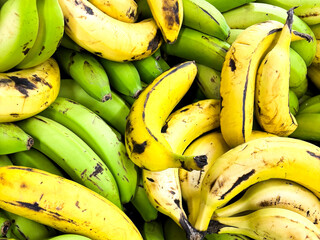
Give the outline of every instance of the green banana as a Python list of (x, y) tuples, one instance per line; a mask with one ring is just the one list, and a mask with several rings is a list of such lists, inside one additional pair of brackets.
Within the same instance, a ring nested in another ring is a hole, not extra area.
[(256, 0), (234, 0), (230, 1), (220, 0), (205, 0), (208, 2), (213, 5), (221, 12), (225, 12), (230, 10), (241, 6), (254, 1)]
[(307, 75), (311, 82), (316, 88), (320, 90), (320, 68), (317, 67), (317, 66), (312, 65), (308, 67), (307, 74)]
[[(266, 21), (267, 20), (275, 20), (280, 22), (285, 23), (287, 15), (285, 9), (270, 4), (258, 3), (253, 2), (244, 5), (238, 8), (222, 13), (231, 29), (232, 28), (240, 29), (244, 29), (254, 24)], [(291, 47), (303, 58), (307, 66), (311, 64), (316, 52), (316, 45), (315, 36), (313, 32), (307, 24), (302, 20), (298, 17), (294, 15), (293, 30), (301, 33), (310, 35), (314, 40), (307, 40), (295, 41), (291, 43)]]
[(0, 216), (0, 237), (6, 237), (9, 230), (10, 230), (11, 226), (11, 222), (8, 218), (4, 216), (5, 217)]
[(309, 0), (289, 0), (291, 1), (285, 0), (257, 0), (257, 2), (265, 3), (271, 5), (278, 6), (287, 10), (291, 9), (290, 8), (299, 6), (295, 11), (295, 15), (297, 16), (309, 25), (313, 25), (318, 24), (320, 23), (320, 3), (319, 1)]
[(299, 110), (298, 114), (311, 113), (320, 113), (320, 94), (314, 96), (309, 98), (299, 105)]
[(37, 7), (39, 18), (39, 28), (37, 36), (35, 42), (23, 60), (15, 67), (22, 69), (33, 67), (40, 64), (48, 59), (53, 55), (57, 48), (63, 35), (64, 31), (64, 19), (62, 11), (58, 2), (58, 0), (42, 0), (37, 2)]
[(83, 105), (91, 110), (97, 114), (118, 131), (124, 136), (125, 131), (126, 121), (126, 117), (128, 116), (130, 109), (126, 102), (121, 98), (114, 92), (112, 92), (112, 98), (106, 102), (101, 102), (93, 98), (86, 93), (81, 87), (78, 83), (71, 79), (63, 79), (61, 82), (60, 93), (59, 91), (59, 96), (69, 98)]
[(297, 128), (289, 137), (305, 140), (316, 141), (320, 141), (320, 127), (319, 129), (320, 123), (320, 113), (305, 113), (303, 114), (299, 114), (295, 116), (298, 124)]
[(314, 34), (316, 39), (319, 40), (320, 38), (320, 23), (315, 25), (310, 26), (310, 27)]
[(16, 123), (16, 124), (35, 139), (33, 147), (40, 151), (50, 158), (58, 165), (69, 175), (71, 179), (98, 193), (112, 202), (121, 209), (122, 207), (117, 185), (113, 176), (105, 164), (100, 158), (83, 140), (70, 130), (57, 122), (42, 116), (35, 116)]
[(34, 142), (33, 138), (25, 132), (19, 127), (16, 124), (12, 123), (0, 123), (0, 155), (13, 153), (28, 150), (33, 146)]
[(54, 236), (55, 237), (44, 239), (47, 240), (90, 240), (90, 238), (80, 235), (74, 234), (60, 234), (62, 235)]
[(144, 240), (163, 240), (165, 239), (163, 233), (162, 224), (160, 221), (154, 220), (155, 221), (145, 222), (144, 222), (142, 230), (142, 235)]
[(124, 203), (128, 203), (131, 199), (136, 191), (137, 179), (137, 172), (134, 164), (128, 157), (123, 142), (119, 141), (116, 135), (104, 120), (98, 116), (98, 115), (82, 105), (72, 100), (62, 97), (58, 97), (55, 102), (50, 105), (46, 110), (41, 113), (41, 115), (51, 119), (61, 124), (69, 129), (82, 139), (103, 161), (111, 172), (117, 184), (119, 190), (121, 202)]
[(244, 30), (245, 29), (237, 29), (233, 28), (235, 29), (230, 29), (230, 34), (226, 41), (231, 45), (236, 39), (240, 33), (241, 34)]
[(201, 64), (196, 64), (198, 69), (198, 70), (196, 78), (196, 82), (199, 88), (202, 92), (206, 98), (216, 99), (219, 100), (220, 98), (220, 82), (221, 78), (220, 76), (220, 72)]
[(59, 47), (55, 53), (55, 58), (58, 62), (59, 66), (73, 79), (92, 97), (99, 101), (104, 102), (112, 98), (110, 86), (109, 79), (104, 69), (94, 55), (88, 52), (77, 52), (77, 51), (61, 47)]
[(0, 72), (5, 72), (11, 69), (21, 62), (25, 57), (34, 44), (36, 40), (38, 32), (39, 23), (39, 19), (37, 9), (37, 0), (27, 0), (23, 1), (19, 0), (7, 0), (1, 8), (0, 17), (0, 50), (1, 54), (0, 61)]
[(223, 63), (225, 59), (226, 52), (227, 52), (230, 46), (227, 42), (220, 40), (219, 39), (190, 28), (182, 27), (179, 34), (178, 38), (176, 42), (172, 44), (168, 44), (166, 43), (162, 44), (161, 48), (166, 54), (171, 55), (182, 58), (188, 60), (193, 60), (197, 63), (205, 65), (214, 69), (218, 71), (221, 71)]
[(65, 48), (80, 52), (85, 51), (86, 51), (85, 49), (81, 47), (76, 43), (65, 33), (64, 34), (61, 39), (60, 46), (64, 47)]
[(231, 234), (225, 233), (221, 234), (211, 233), (212, 234), (207, 234), (205, 237), (206, 240), (249, 240), (249, 238), (247, 236), (238, 234)]
[(170, 69), (171, 68), (164, 58), (163, 58), (160, 47), (159, 49), (156, 50), (152, 56), (156, 59), (163, 71), (166, 71)]
[(120, 93), (135, 98), (137, 98), (140, 93), (142, 89), (140, 76), (135, 66), (132, 62), (117, 62), (101, 58), (98, 59), (105, 70), (108, 76), (111, 87)]
[(164, 229), (164, 235), (166, 240), (187, 240), (186, 233), (177, 223), (170, 218), (169, 217), (164, 221), (163, 225)]
[(307, 92), (309, 83), (307, 77), (305, 77), (300, 83), (300, 84), (294, 87), (290, 87), (290, 91), (291, 90), (295, 93), (299, 100), (299, 98), (300, 98)]
[(29, 149), (31, 150), (19, 152), (18, 153), (10, 154), (9, 157), (10, 158), (13, 165), (23, 166), (27, 167), (36, 168), (42, 170), (58, 175), (62, 177), (65, 177), (65, 175), (48, 157), (39, 151), (34, 148)]
[(10, 159), (7, 155), (0, 155), (0, 167), (4, 166), (13, 165)]
[(289, 88), (289, 107), (290, 111), (293, 116), (296, 116), (297, 112), (298, 114), (299, 108), (299, 100), (295, 93), (291, 90)]

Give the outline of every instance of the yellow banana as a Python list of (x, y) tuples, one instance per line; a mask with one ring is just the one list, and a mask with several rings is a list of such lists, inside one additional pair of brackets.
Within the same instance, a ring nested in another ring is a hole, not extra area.
[(22, 70), (14, 71), (15, 72), (0, 73), (0, 122), (11, 122), (21, 120), (33, 116), (47, 108), (56, 98), (59, 92), (60, 86), (60, 72), (58, 64), (53, 58), (49, 58), (48, 60), (34, 67)]
[(126, 23), (113, 18), (104, 13), (88, 1), (82, 0), (72, 1), (74, 0), (59, 0), (60, 5), (64, 15), (65, 21), (65, 32), (70, 38), (80, 46), (100, 57), (115, 61), (131, 61), (144, 58), (155, 52), (160, 46), (162, 42), (161, 33), (155, 22), (152, 18), (146, 19), (140, 22), (134, 23)]
[(186, 156), (174, 152), (163, 135), (163, 126), (167, 118), (173, 109), (186, 93), (193, 82), (197, 72), (196, 64), (192, 61), (187, 61), (171, 68), (157, 77), (153, 82), (146, 87), (133, 104), (127, 118), (127, 122), (125, 136), (125, 141), (127, 152), (131, 160), (138, 166), (144, 169), (152, 171), (161, 171), (170, 168), (177, 168), (181, 167), (189, 170), (194, 169), (201, 169), (206, 163), (206, 156)]
[(168, 43), (174, 43), (177, 39), (182, 25), (183, 19), (183, 0), (147, 0), (149, 8), (150, 8), (152, 15), (161, 31), (165, 41)]
[(288, 11), (288, 18), (274, 46), (267, 54), (262, 61), (259, 67), (256, 80), (255, 93), (255, 115), (259, 124), (265, 131), (281, 136), (289, 136), (297, 127), (297, 123), (294, 116), (291, 114), (289, 106), (289, 89), (290, 67), (290, 49), (293, 15), (294, 7)]
[(14, 213), (57, 229), (63, 232), (79, 234), (97, 240), (102, 240), (111, 239), (118, 240), (123, 239), (138, 240), (142, 240), (141, 235), (131, 220), (116, 206), (109, 201), (98, 194), (75, 182), (41, 170), (19, 166), (7, 166), (0, 168), (0, 197), (0, 207), (7, 211)]

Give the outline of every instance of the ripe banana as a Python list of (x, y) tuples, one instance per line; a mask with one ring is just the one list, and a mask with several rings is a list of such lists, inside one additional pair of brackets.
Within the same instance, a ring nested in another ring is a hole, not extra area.
[(99, 101), (104, 102), (112, 98), (110, 86), (109, 79), (103, 67), (93, 54), (86, 52), (79, 52), (65, 48), (59, 47), (55, 53), (55, 57), (63, 71), (74, 80), (92, 97)]
[(155, 239), (160, 240), (164, 240), (164, 238), (162, 222), (158, 220), (153, 220), (155, 221), (145, 222), (143, 223), (142, 230), (142, 235), (144, 240), (151, 240)]
[(34, 148), (29, 149), (31, 150), (19, 152), (11, 154), (9, 156), (13, 165), (29, 167), (38, 169), (63, 177), (66, 175), (62, 172), (48, 157), (39, 151)]
[(177, 104), (187, 92), (194, 80), (197, 70), (195, 63), (192, 61), (187, 61), (173, 67), (160, 75), (150, 84), (142, 92), (132, 106), (127, 119), (125, 138), (125, 142), (129, 158), (138, 166), (144, 169), (152, 171), (160, 171), (169, 168), (176, 168), (181, 167), (189, 170), (196, 169), (201, 169), (206, 163), (206, 156), (184, 156), (173, 151), (162, 133), (162, 128), (168, 116)]
[(48, 60), (32, 68), (5, 73), (0, 73), (0, 122), (11, 122), (21, 120), (33, 116), (47, 108), (56, 98), (58, 94), (60, 86), (60, 75), (59, 66), (53, 58), (49, 58)]
[(320, 89), (320, 68), (312, 65), (310, 66), (309, 66), (307, 71), (307, 75), (310, 80), (315, 86), (318, 89)]
[(32, 147), (34, 143), (34, 139), (14, 123), (0, 123), (0, 155), (9, 154), (28, 150)]
[(174, 43), (177, 39), (182, 25), (184, 13), (183, 9), (184, 5), (182, 0), (169, 0), (171, 1), (163, 0), (147, 0), (148, 5), (151, 11), (152, 15), (158, 26), (166, 43), (170, 44)]
[(34, 138), (35, 142), (33, 146), (35, 148), (50, 158), (68, 174), (72, 180), (82, 184), (106, 198), (120, 208), (122, 208), (117, 185), (112, 174), (103, 161), (99, 157), (83, 140), (70, 130), (62, 125), (48, 118), (41, 116), (35, 116), (19, 122), (18, 125), (20, 127)]
[(135, 66), (132, 62), (117, 62), (101, 58), (99, 60), (101, 64), (105, 70), (110, 82), (111, 87), (118, 92), (130, 97), (137, 98), (140, 93), (142, 89), (141, 81), (139, 73)]
[(306, 100), (302, 103), (299, 106), (299, 114), (310, 113), (320, 113), (320, 94), (313, 96)]
[(230, 10), (241, 6), (254, 1), (256, 0), (235, 0), (227, 2), (224, 0), (205, 0), (208, 2), (213, 5), (221, 12), (225, 12)]
[(220, 91), (222, 108), (221, 111), (221, 118), (220, 122), (222, 135), (229, 146), (234, 147), (247, 141), (250, 136), (252, 130), (254, 101), (255, 82), (258, 66), (263, 57), (277, 35), (275, 31), (278, 28), (283, 26), (280, 22), (274, 21), (268, 21), (259, 24), (255, 24), (249, 27), (242, 32), (233, 43), (228, 51), (222, 68), (221, 75)]
[(62, 11), (58, 2), (58, 0), (44, 0), (40, 1), (37, 1), (37, 7), (39, 18), (39, 27), (37, 37), (33, 45), (23, 60), (15, 68), (24, 69), (32, 67), (40, 64), (48, 59), (53, 55), (57, 48), (63, 35), (64, 31), (64, 19)]
[(320, 3), (319, 1), (307, 0), (293, 0), (289, 1), (283, 0), (257, 0), (257, 2), (266, 3), (271, 5), (278, 6), (287, 10), (288, 10), (293, 7), (298, 7), (295, 11), (295, 15), (297, 16), (309, 25), (313, 25), (318, 24), (320, 23)]
[[(126, 216), (124, 212), (102, 196), (75, 182), (43, 171), (31, 168), (15, 166), (0, 167), (0, 175), (2, 180), (0, 184), (0, 207), (5, 210), (49, 226), (66, 233), (73, 233), (85, 236), (91, 239), (112, 239), (117, 240), (121, 239), (142, 240), (140, 233), (130, 219)], [(58, 195), (63, 196), (63, 198), (57, 198)]]
[(255, 184), (245, 191), (244, 195), (239, 199), (234, 202), (219, 209), (214, 212), (214, 217), (229, 217), (246, 212), (253, 211), (264, 208), (284, 208), (298, 213), (307, 218), (312, 222), (320, 229), (320, 200), (311, 192), (309, 190), (294, 182), (281, 179), (269, 179)]
[(310, 143), (298, 139), (283, 137), (266, 137), (249, 141), (230, 150), (217, 159), (213, 165), (208, 171), (203, 180), (201, 191), (201, 204), (199, 208), (199, 212), (195, 225), (196, 229), (203, 231), (207, 229), (211, 217), (217, 209), (223, 207), (226, 203), (243, 190), (252, 185), (258, 182), (273, 178), (278, 178), (291, 180), (302, 185), (312, 191), (318, 198), (320, 195), (320, 175), (318, 174), (320, 170), (320, 163), (319, 159), (320, 153), (320, 148)]
[(128, 203), (131, 199), (136, 191), (137, 179), (137, 173), (134, 163), (127, 157), (125, 146), (123, 142), (119, 141), (116, 135), (108, 125), (96, 114), (82, 105), (74, 101), (67, 98), (58, 97), (54, 103), (51, 106), (41, 113), (41, 115), (51, 119), (61, 124), (69, 129), (82, 139), (101, 159), (105, 163), (112, 174), (117, 184), (120, 195), (120, 199), (122, 203)]
[(58, 235), (51, 238), (45, 239), (48, 240), (90, 240), (90, 238), (80, 235), (76, 234), (60, 234), (62, 235)]
[(81, 87), (78, 83), (71, 79), (63, 79), (61, 82), (61, 88), (58, 96), (69, 98), (83, 105), (91, 110), (97, 114), (118, 131), (123, 135), (125, 134), (126, 117), (128, 116), (130, 109), (129, 107), (123, 99), (113, 91), (111, 93), (112, 97), (113, 98), (105, 102), (102, 102), (95, 99), (88, 95)]
[(257, 74), (255, 86), (254, 104), (255, 110), (255, 116), (260, 126), (267, 132), (280, 136), (289, 136), (297, 127), (297, 123), (294, 116), (291, 114), (289, 106), (289, 88), (290, 66), (290, 49), (292, 26), (294, 8), (291, 8), (288, 12), (288, 18), (281, 31), (280, 35), (272, 48), (266, 55), (261, 62)]
[(220, 98), (220, 87), (221, 73), (211, 68), (201, 64), (197, 64), (197, 69), (198, 69), (196, 78), (196, 82), (199, 88), (203, 93), (206, 98), (219, 100)]
[(188, 60), (193, 60), (197, 63), (205, 65), (214, 69), (220, 72), (225, 58), (226, 54), (230, 46), (228, 43), (219, 39), (190, 28), (182, 27), (179, 34), (177, 41), (173, 44), (168, 44), (166, 43), (162, 44), (161, 49), (168, 55), (176, 56), (177, 57)]
[[(223, 14), (230, 28), (244, 29), (254, 24), (259, 23), (270, 20), (278, 21), (284, 24), (286, 20), (287, 15), (285, 9), (273, 5), (261, 3), (251, 2), (240, 7), (226, 12)], [(298, 17), (294, 15), (293, 20), (293, 24), (292, 26), (293, 30), (301, 33), (310, 35), (314, 39), (312, 40), (307, 39), (305, 40), (292, 42), (291, 46), (304, 60), (307, 66), (309, 66), (313, 60), (316, 52), (316, 43), (314, 33), (306, 23)]]
[(89, 3), (90, 2), (99, 9), (106, 14), (112, 17), (121, 21), (131, 23), (136, 21), (138, 16), (137, 13), (137, 3), (133, 0), (89, 0)]
[(161, 33), (153, 19), (148, 19), (135, 23), (128, 23), (117, 20), (105, 14), (88, 1), (80, 0), (75, 1), (71, 0), (59, 0), (65, 19), (65, 31), (68, 36), (79, 45), (94, 54), (107, 59), (115, 61), (130, 61), (144, 58), (150, 55), (159, 48), (162, 42)]
[(319, 126), (320, 122), (320, 113), (304, 113), (296, 115), (296, 119), (298, 125), (297, 129), (290, 135), (290, 137), (304, 140), (313, 141), (320, 141), (320, 130), (318, 126)]
[(0, 15), (0, 50), (1, 54), (0, 61), (0, 72), (5, 72), (13, 68), (18, 64), (24, 59), (28, 52), (34, 44), (36, 40), (38, 32), (39, 20), (37, 9), (37, 0), (28, 0), (24, 1), (16, 0), (7, 0), (1, 8)]
[[(220, 126), (219, 125), (220, 100), (207, 99), (182, 107), (171, 114), (163, 127), (163, 135), (170, 145), (173, 151), (177, 153), (182, 154), (186, 148), (191, 142), (202, 134)], [(182, 198), (179, 179), (179, 172), (178, 168), (170, 168), (165, 170), (156, 172), (154, 171), (142, 170), (143, 183), (150, 201), (157, 210), (173, 219), (180, 227), (182, 227), (188, 236), (197, 235), (188, 221), (182, 205)]]

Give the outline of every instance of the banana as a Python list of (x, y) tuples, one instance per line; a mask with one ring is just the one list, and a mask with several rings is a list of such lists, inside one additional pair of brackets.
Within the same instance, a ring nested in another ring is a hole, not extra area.
[(163, 0), (147, 0), (148, 5), (151, 11), (153, 17), (159, 28), (166, 43), (170, 44), (174, 43), (177, 39), (182, 25), (184, 14), (184, 5), (182, 0), (173, 0), (169, 1)]
[(315, 35), (315, 37), (318, 41), (320, 38), (320, 23), (315, 25), (310, 26), (310, 28), (313, 32)]
[(311, 0), (293, 0), (289, 1), (283, 0), (257, 0), (257, 2), (265, 3), (268, 4), (281, 7), (282, 8), (288, 10), (293, 7), (298, 7), (295, 11), (295, 15), (297, 16), (309, 25), (313, 25), (318, 24), (320, 23), (320, 2)]
[(46, 240), (90, 240), (90, 238), (80, 235), (76, 234), (60, 234), (62, 235), (55, 236), (51, 238), (47, 238)]
[(282, 29), (279, 37), (270, 51), (266, 55), (261, 62), (257, 74), (255, 86), (254, 104), (255, 110), (255, 116), (260, 126), (267, 132), (280, 136), (289, 136), (297, 127), (297, 123), (293, 114), (291, 114), (289, 106), (289, 87), (290, 65), (290, 49), (292, 25), (294, 8), (291, 8), (288, 12), (288, 18)]
[(164, 54), (161, 53), (161, 49), (159, 49), (161, 48), (157, 49), (153, 55), (159, 64), (163, 71), (166, 71), (171, 68), (170, 67), (169, 65), (163, 57), (162, 55)]
[(80, 52), (85, 51), (85, 49), (81, 47), (72, 40), (68, 35), (64, 33), (59, 46), (61, 46), (68, 49), (74, 50)]
[(222, 99), (221, 102), (222, 105), (220, 121), (222, 135), (229, 146), (232, 147), (236, 146), (247, 141), (250, 136), (252, 129), (253, 118), (254, 100), (255, 82), (257, 70), (261, 60), (277, 35), (274, 30), (283, 26), (280, 22), (274, 21), (268, 21), (263, 23), (253, 25), (244, 30), (233, 43), (227, 53), (222, 69), (221, 73), (220, 94)]
[(119, 194), (117, 184), (112, 174), (105, 164), (100, 158), (83, 140), (70, 130), (62, 125), (48, 118), (41, 116), (35, 116), (19, 122), (18, 126), (33, 137), (35, 141), (33, 147), (40, 151), (51, 159), (58, 165), (69, 175), (71, 179), (83, 185), (100, 194), (112, 202), (120, 208), (122, 208)]
[(241, 33), (245, 30), (243, 29), (230, 29), (230, 33), (229, 36), (226, 41), (231, 45), (236, 39), (240, 33)]
[(317, 39), (316, 41), (317, 45), (315, 57), (313, 60), (311, 65), (314, 66), (316, 66), (319, 70), (320, 66), (320, 40)]
[(213, 220), (211, 228), (214, 232), (223, 233), (229, 233), (242, 234), (254, 239), (260, 239), (258, 240), (267, 239), (311, 239), (315, 240), (320, 239), (320, 231), (311, 221), (297, 213), (287, 209), (271, 208), (264, 208), (253, 212), (243, 216), (233, 217), (218, 217)]
[(188, 219), (191, 223), (196, 221), (195, 220), (199, 210), (198, 208), (200, 204), (200, 194), (201, 184), (204, 176), (206, 172), (211, 166), (218, 157), (229, 150), (228, 146), (219, 132), (213, 132), (201, 136), (189, 145), (184, 154), (190, 155), (201, 154), (201, 153), (206, 155), (208, 159), (208, 164), (200, 171), (193, 171), (189, 172), (182, 169), (179, 170), (179, 177), (182, 195), (183, 199), (186, 201), (188, 209)]
[(224, 233), (220, 234), (210, 233), (212, 234), (207, 234), (205, 237), (206, 240), (249, 240), (249, 238), (244, 235), (238, 234), (234, 234)]
[(69, 129), (82, 139), (101, 159), (105, 163), (112, 174), (117, 184), (119, 190), (121, 202), (124, 203), (128, 203), (131, 199), (136, 191), (137, 179), (137, 172), (133, 163), (127, 156), (125, 146), (123, 142), (119, 141), (116, 135), (112, 130), (99, 116), (82, 105), (74, 101), (67, 98), (58, 97), (54, 103), (41, 113), (42, 116), (49, 118), (61, 124)]
[(162, 127), (170, 113), (186, 93), (193, 82), (197, 72), (197, 68), (193, 61), (187, 61), (173, 67), (160, 75), (150, 84), (142, 92), (132, 106), (127, 119), (125, 138), (125, 143), (129, 157), (137, 166), (150, 171), (160, 171), (169, 168), (176, 168), (181, 167), (189, 170), (194, 169), (201, 169), (206, 163), (206, 157), (201, 155), (199, 156), (186, 156), (174, 152), (162, 134)]
[(294, 182), (281, 179), (269, 179), (255, 184), (246, 190), (243, 196), (234, 202), (219, 209), (214, 212), (214, 217), (229, 217), (246, 212), (253, 211), (264, 208), (284, 208), (296, 212), (305, 217), (315, 224), (320, 230), (320, 200), (311, 192), (309, 190)]
[(199, 88), (203, 93), (206, 98), (213, 99), (220, 99), (220, 87), (221, 73), (211, 68), (201, 64), (197, 64), (197, 69), (198, 69), (196, 78), (196, 82)]
[(68, 36), (80, 46), (100, 57), (115, 61), (130, 61), (144, 58), (150, 55), (159, 48), (162, 42), (161, 33), (153, 19), (151, 18), (135, 23), (126, 23), (113, 18), (105, 14), (89, 2), (82, 0), (72, 1), (74, 0), (59, 0), (65, 19), (65, 31)]
[(111, 87), (120, 93), (130, 97), (137, 98), (140, 93), (142, 89), (141, 81), (139, 73), (135, 66), (132, 62), (117, 62), (101, 58), (99, 60), (101, 64), (105, 70), (110, 82)]
[(227, 2), (224, 0), (205, 0), (208, 2), (213, 5), (221, 12), (225, 12), (230, 10), (241, 6), (254, 1), (256, 0), (235, 0), (228, 2)]
[(6, 237), (9, 230), (10, 230), (11, 226), (11, 221), (6, 217), (0, 216), (0, 237)]
[(306, 100), (302, 103), (299, 105), (299, 109), (298, 113), (300, 114), (309, 113), (320, 113), (320, 94), (313, 96)]
[(58, 2), (58, 0), (44, 0), (40, 1), (37, 1), (37, 7), (39, 18), (39, 27), (37, 37), (33, 45), (25, 57), (15, 68), (24, 69), (32, 67), (40, 64), (48, 59), (53, 55), (57, 48), (63, 35), (64, 31), (64, 19), (62, 11)]
[(197, 63), (205, 65), (214, 69), (220, 72), (225, 58), (226, 54), (230, 46), (227, 42), (211, 36), (190, 28), (182, 27), (179, 34), (177, 41), (173, 44), (168, 44), (166, 43), (162, 44), (161, 48), (166, 54), (182, 58), (188, 60), (193, 60)]
[(39, 151), (34, 148), (29, 149), (31, 150), (14, 153), (9, 155), (9, 157), (13, 165), (22, 166), (40, 169), (41, 170), (46, 171), (59, 176), (64, 177), (65, 175), (48, 157)]
[(21, 120), (33, 116), (47, 108), (56, 98), (59, 92), (60, 84), (60, 73), (59, 66), (53, 58), (50, 58), (41, 64), (31, 68), (5, 73), (0, 73), (0, 122), (11, 122)]
[[(287, 15), (285, 9), (273, 5), (261, 3), (251, 2), (240, 7), (223, 13), (223, 15), (227, 22), (230, 28), (244, 29), (254, 24), (259, 23), (270, 20), (278, 21), (284, 24), (286, 20)], [(316, 52), (316, 43), (314, 33), (306, 23), (298, 17), (294, 15), (293, 18), (293, 24), (292, 26), (293, 30), (301, 33), (310, 35), (313, 39), (311, 40), (307, 38), (305, 40), (292, 42), (291, 46), (304, 60), (308, 67), (312, 62)]]
[(315, 145), (299, 139), (284, 137), (266, 137), (253, 140), (235, 147), (219, 157), (208, 171), (203, 180), (201, 190), (201, 204), (199, 207), (199, 213), (196, 221), (194, 225), (196, 229), (203, 231), (207, 230), (211, 216), (219, 208), (223, 207), (226, 203), (243, 190), (255, 183), (273, 178), (277, 178), (290, 180), (300, 184), (310, 190), (318, 197), (320, 196), (320, 187), (319, 189), (320, 176), (318, 173), (320, 170), (320, 163), (319, 159), (320, 153), (320, 148)]
[(0, 21), (0, 50), (1, 54), (0, 61), (0, 72), (5, 72), (13, 68), (23, 60), (27, 54), (34, 44), (36, 40), (38, 32), (39, 20), (37, 9), (37, 0), (28, 0), (24, 1), (16, 0), (7, 0), (1, 8), (0, 15), (1, 16)]
[(129, 107), (123, 99), (113, 91), (111, 93), (112, 97), (113, 98), (105, 102), (102, 102), (95, 99), (88, 95), (81, 87), (81, 86), (71, 79), (63, 79), (61, 82), (61, 88), (58, 96), (69, 98), (83, 105), (91, 110), (97, 114), (118, 131), (123, 135), (125, 134), (126, 118), (128, 116), (130, 109)]
[(78, 52), (70, 49), (59, 47), (55, 53), (55, 58), (58, 62), (59, 66), (63, 69), (64, 72), (74, 80), (92, 97), (99, 101), (104, 102), (112, 98), (109, 80), (109, 78), (105, 70), (101, 64), (96, 58), (93, 54), (86, 52)]
[(310, 83), (309, 85), (309, 81), (307, 77), (306, 77), (302, 80), (304, 81), (301, 81), (299, 85), (295, 87), (291, 87), (290, 90), (294, 92), (298, 98), (299, 99), (304, 95), (305, 95), (308, 90)]
[[(312, 66), (309, 66), (307, 71), (307, 75), (310, 80), (315, 86), (318, 89), (320, 89), (320, 68), (319, 68), (315, 66), (311, 65)], [(304, 93), (306, 91), (305, 89)]]
[(162, 224), (163, 223), (158, 220), (153, 220), (155, 221), (145, 222), (143, 223), (142, 230), (142, 235), (144, 240), (164, 240), (163, 228)]
[(158, 216), (158, 210), (153, 206), (149, 200), (145, 189), (143, 185), (143, 181), (141, 171), (139, 171), (138, 179), (138, 183), (136, 188), (136, 192), (131, 200), (131, 202), (136, 209), (138, 211), (145, 222), (156, 220)]
[[(220, 126), (219, 125), (220, 100), (207, 99), (180, 108), (170, 115), (163, 127), (162, 133), (170, 145), (173, 151), (179, 153), (183, 153), (186, 148), (191, 142), (202, 134)], [(157, 210), (173, 219), (180, 227), (182, 227), (188, 236), (197, 235), (188, 221), (182, 206), (182, 199), (179, 178), (179, 173), (178, 168), (170, 168), (165, 170), (156, 172), (154, 171), (142, 170), (143, 183), (150, 201)]]
[(164, 220), (163, 226), (164, 236), (166, 240), (187, 240), (186, 234), (184, 230), (175, 222), (170, 218), (168, 216), (168, 218)]
[[(66, 233), (72, 233), (82, 235), (92, 239), (102, 240), (109, 239), (119, 240), (121, 239), (142, 240), (141, 235), (133, 223), (125, 213), (105, 198), (83, 186), (73, 181), (36, 169), (18, 166), (0, 167), (0, 175), (2, 180), (0, 184), (0, 207), (5, 210), (49, 226)], [(58, 199), (57, 196), (64, 196)]]
[(0, 123), (0, 155), (9, 154), (28, 150), (32, 147), (34, 143), (34, 139), (14, 123)]
[(320, 122), (320, 113), (307, 113), (299, 114), (299, 112), (296, 118), (298, 125), (297, 129), (290, 135), (290, 137), (304, 140), (313, 141), (320, 141), (320, 130), (318, 126), (319, 126)]
[(10, 159), (7, 155), (0, 155), (0, 164), (1, 168), (2, 166), (13, 165)]
[(133, 0), (89, 0), (89, 3), (90, 2), (99, 9), (106, 14), (112, 17), (121, 21), (131, 23), (136, 21), (138, 16), (137, 13), (137, 3)]
[(299, 100), (296, 95), (292, 90), (289, 90), (289, 109), (290, 113), (294, 116), (296, 116), (299, 110)]

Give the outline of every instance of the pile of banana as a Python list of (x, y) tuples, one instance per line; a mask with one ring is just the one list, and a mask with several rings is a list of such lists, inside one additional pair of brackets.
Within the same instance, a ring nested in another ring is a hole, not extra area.
[(313, 0), (170, 0), (0, 0), (0, 239), (23, 240), (118, 240), (122, 239), (139, 240), (268, 240), (305, 239), (320, 240), (320, 2)]

